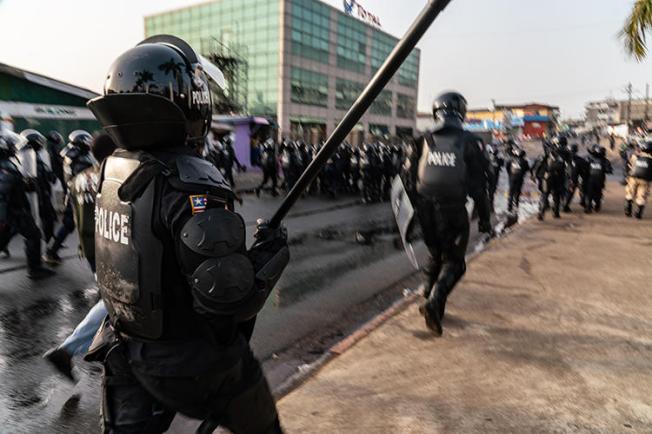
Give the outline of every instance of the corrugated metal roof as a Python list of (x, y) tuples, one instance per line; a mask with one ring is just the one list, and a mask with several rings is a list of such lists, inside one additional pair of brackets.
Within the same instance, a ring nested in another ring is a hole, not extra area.
[(0, 63), (0, 73), (5, 73), (27, 81), (59, 91), (87, 99), (91, 99), (100, 96), (96, 93), (84, 88), (67, 83), (39, 74), (28, 71), (2, 63)]

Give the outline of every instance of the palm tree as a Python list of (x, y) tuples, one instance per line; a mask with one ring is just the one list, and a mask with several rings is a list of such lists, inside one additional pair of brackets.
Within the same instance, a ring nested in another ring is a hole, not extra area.
[(624, 40), (625, 46), (628, 53), (639, 61), (641, 61), (647, 56), (647, 50), (646, 33), (652, 29), (652, 0), (636, 0), (631, 13), (620, 33), (620, 37)]

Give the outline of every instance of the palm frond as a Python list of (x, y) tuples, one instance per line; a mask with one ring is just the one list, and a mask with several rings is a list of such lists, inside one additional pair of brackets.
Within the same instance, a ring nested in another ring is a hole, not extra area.
[(646, 34), (652, 27), (652, 0), (636, 0), (631, 13), (627, 19), (624, 26), (619, 35), (624, 40), (626, 51), (637, 60), (641, 61), (646, 57), (648, 49), (647, 45)]

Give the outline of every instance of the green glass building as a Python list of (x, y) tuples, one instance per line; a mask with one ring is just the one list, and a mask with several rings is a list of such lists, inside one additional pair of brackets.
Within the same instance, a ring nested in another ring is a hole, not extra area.
[[(261, 115), (271, 117), (278, 123), (280, 136), (314, 141), (321, 139), (331, 132), (399, 40), (375, 27), (317, 0), (215, 0), (209, 2), (145, 17), (145, 36), (167, 33), (181, 37), (223, 69), (229, 83), (228, 97), (242, 114)], [(416, 49), (387, 88), (369, 110), (350, 138), (351, 142), (358, 143), (367, 135), (412, 135), (416, 128), (416, 110), (419, 79), (420, 50)]]

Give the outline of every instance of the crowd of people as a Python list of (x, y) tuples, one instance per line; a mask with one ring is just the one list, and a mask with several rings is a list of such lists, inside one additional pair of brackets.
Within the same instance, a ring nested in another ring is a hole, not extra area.
[[(47, 278), (55, 274), (53, 270), (43, 266), (44, 262), (50, 265), (57, 265), (61, 263), (59, 252), (68, 236), (78, 228), (80, 241), (80, 249), (85, 255), (94, 271), (93, 250), (85, 246), (94, 235), (94, 216), (91, 211), (84, 208), (92, 207), (95, 199), (99, 166), (102, 160), (112, 153), (115, 147), (106, 134), (100, 134), (94, 137), (86, 131), (78, 130), (71, 132), (66, 143), (59, 132), (51, 131), (46, 136), (33, 129), (26, 129), (19, 134), (6, 130), (0, 132), (0, 250), (6, 257), (10, 257), (9, 244), (17, 234), (24, 238), (29, 278), (36, 280)], [(55, 209), (54, 186), (59, 182), (65, 195), (63, 212), (60, 219)], [(42, 243), (47, 247), (42, 255)]]

